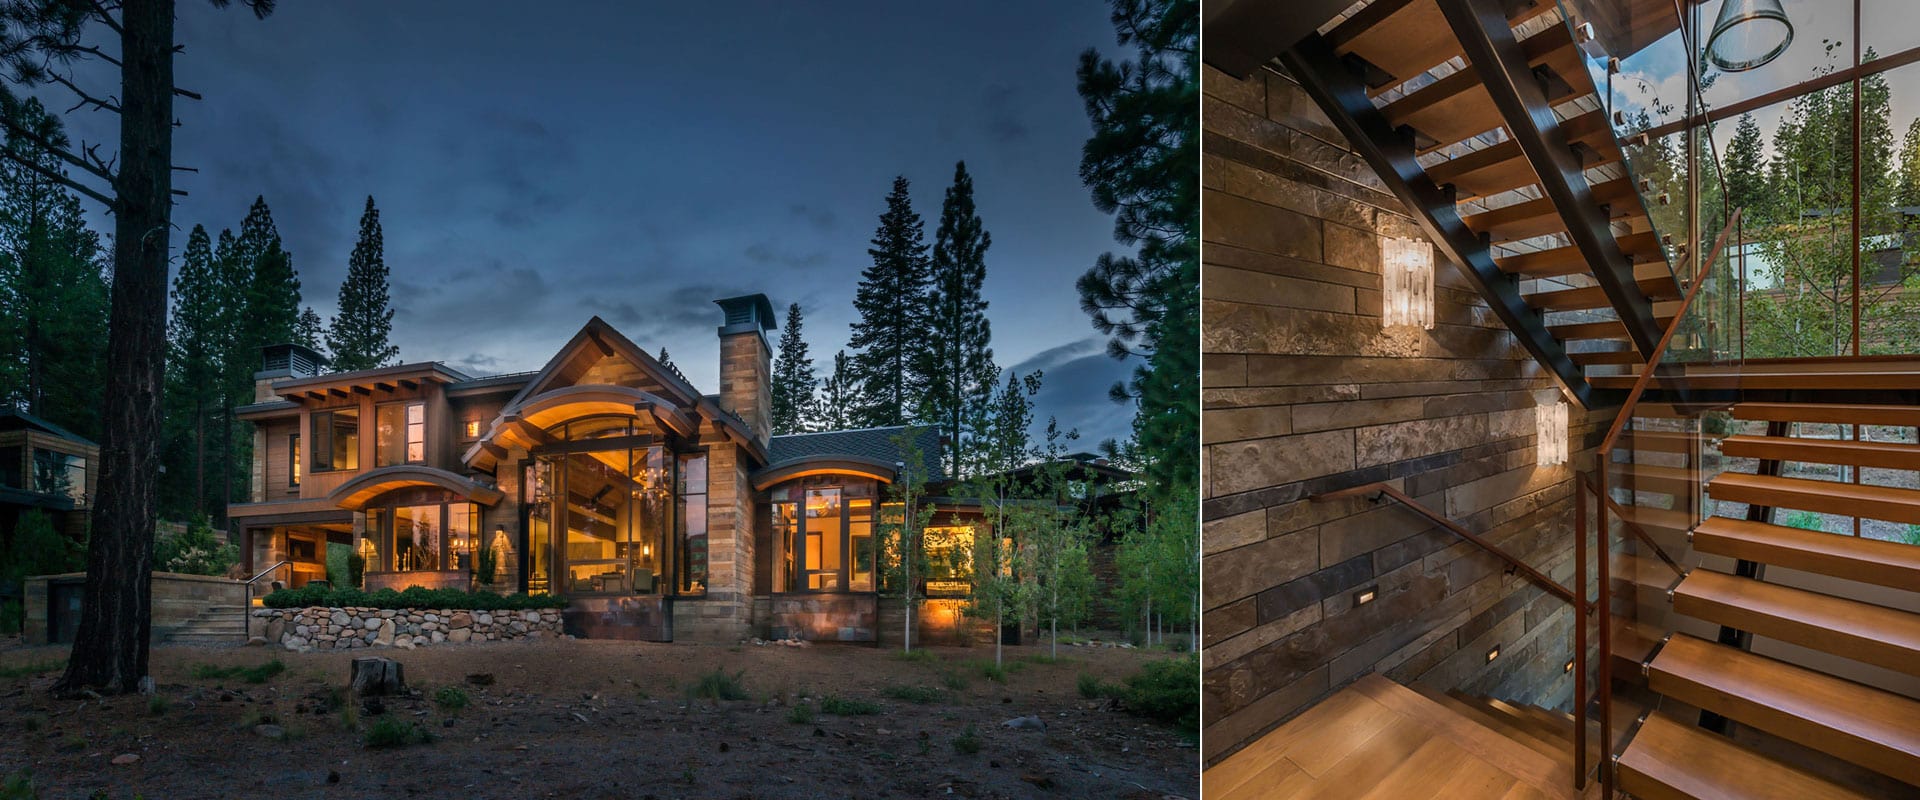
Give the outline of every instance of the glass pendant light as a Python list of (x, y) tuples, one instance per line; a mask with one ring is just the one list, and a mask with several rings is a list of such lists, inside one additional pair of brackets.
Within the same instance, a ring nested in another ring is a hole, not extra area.
[(1709, 37), (1706, 50), (1707, 59), (1716, 67), (1727, 72), (1740, 72), (1754, 69), (1769, 63), (1783, 53), (1793, 39), (1793, 28), (1779, 0), (1724, 0)]

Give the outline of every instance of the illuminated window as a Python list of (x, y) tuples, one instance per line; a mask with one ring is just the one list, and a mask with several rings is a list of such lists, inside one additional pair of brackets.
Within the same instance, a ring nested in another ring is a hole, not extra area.
[(313, 454), (312, 467), (315, 472), (358, 469), (358, 408), (339, 408), (314, 412), (311, 417), (311, 447)]
[(878, 548), (874, 533), (872, 486), (868, 484), (837, 485), (829, 480), (815, 479), (772, 491), (772, 523), (778, 551), (776, 558), (784, 591), (800, 592), (874, 591), (876, 587), (875, 562)]
[(464, 438), (472, 439), (478, 438), (480, 434), (480, 422), (477, 420), (468, 420), (464, 422), (463, 429)]
[(298, 433), (289, 435), (289, 462), (290, 470), (289, 487), (296, 487), (300, 485), (302, 465), (300, 454), (300, 437)]
[(383, 404), (376, 409), (376, 466), (384, 466), (405, 463), (424, 463), (424, 402), (403, 403)]
[(973, 573), (972, 558), (975, 536), (972, 526), (933, 526), (924, 531), (924, 550), (926, 558), (926, 596), (966, 595), (970, 590)]

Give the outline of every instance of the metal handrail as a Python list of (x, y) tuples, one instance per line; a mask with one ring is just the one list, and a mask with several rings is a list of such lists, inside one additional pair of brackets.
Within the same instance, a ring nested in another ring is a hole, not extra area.
[[(1669, 344), (1679, 329), (1698, 294), (1708, 281), (1696, 273), (1695, 279), (1670, 323), (1652, 352), (1621, 409), (1612, 424), (1598, 451), (1599, 456), (1610, 455), (1632, 411), (1637, 405), (1665, 355)], [(1727, 238), (1739, 223), (1745, 209), (1735, 209), (1710, 249), (1705, 252), (1705, 258), (1712, 259), (1724, 248)]]
[(271, 574), (280, 568), (291, 564), (291, 560), (283, 559), (247, 580), (242, 584), (250, 587), (259, 580)]
[(1572, 591), (1498, 546), (1492, 544), (1390, 485), (1376, 482), (1317, 495), (1310, 498), (1313, 502), (1323, 502), (1373, 493), (1377, 498), (1384, 497), (1392, 498), (1417, 513), (1505, 562), (1513, 571), (1521, 573), (1551, 594), (1571, 604), (1577, 605)]

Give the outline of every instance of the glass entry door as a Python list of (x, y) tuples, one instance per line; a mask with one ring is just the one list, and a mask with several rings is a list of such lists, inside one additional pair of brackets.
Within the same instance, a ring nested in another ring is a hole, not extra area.
[(528, 514), (529, 592), (544, 591), (569, 595), (649, 594), (661, 592), (664, 582), (664, 533), (673, 527), (672, 461), (659, 445), (585, 450), (577, 443), (568, 443), (562, 452), (539, 455), (530, 470)]

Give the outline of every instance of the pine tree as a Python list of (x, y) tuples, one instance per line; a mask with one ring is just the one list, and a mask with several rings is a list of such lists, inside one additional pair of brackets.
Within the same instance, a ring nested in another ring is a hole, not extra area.
[(821, 384), (818, 400), (813, 405), (812, 423), (809, 427), (816, 431), (829, 431), (849, 429), (855, 426), (856, 402), (862, 391), (846, 353), (842, 350), (835, 353), (832, 372)]
[(172, 289), (172, 307), (168, 321), (168, 343), (166, 424), (168, 447), (166, 480), (172, 490), (162, 497), (164, 510), (176, 515), (187, 512), (204, 513), (209, 499), (207, 470), (209, 450), (209, 435), (209, 412), (222, 407), (221, 360), (226, 333), (221, 327), (223, 296), (208, 234), (203, 226), (197, 225), (191, 230)]
[(927, 294), (928, 264), (923, 221), (912, 209), (907, 178), (896, 176), (869, 251), (873, 264), (863, 271), (854, 304), (861, 317), (853, 324), (851, 369), (854, 380), (861, 388), (855, 411), (855, 424), (870, 427), (906, 424), (916, 410), (925, 385), (921, 353), (925, 342), (925, 322), (919, 318)]
[(1751, 219), (1766, 200), (1765, 167), (1763, 160), (1761, 130), (1749, 112), (1740, 116), (1734, 136), (1729, 143), (1724, 156), (1724, 171), (1727, 199), (1733, 209), (1748, 209), (1748, 215)]
[(328, 332), (320, 316), (310, 305), (303, 308), (295, 324), (294, 342), (323, 355), (327, 352), (324, 341)]
[(927, 382), (920, 415), (941, 428), (946, 443), (944, 457), (950, 477), (963, 478), (971, 471), (964, 454), (972, 448), (970, 440), (979, 434), (967, 432), (965, 424), (973, 410), (990, 402), (999, 373), (993, 362), (990, 325), (986, 315), (987, 301), (980, 295), (986, 272), (984, 256), (992, 241), (975, 210), (972, 181), (963, 162), (957, 163), (953, 183), (946, 192), (930, 258), (931, 283), (927, 304), (926, 346), (920, 370)]
[(773, 433), (780, 436), (804, 431), (804, 422), (810, 411), (818, 381), (802, 332), (802, 311), (798, 303), (790, 305), (779, 343), (779, 355), (773, 369), (771, 393), (771, 412)]
[(1916, 118), (1909, 126), (1904, 136), (1899, 150), (1894, 201), (1898, 207), (1911, 207), (1920, 206), (1920, 118)]
[[(0, 296), (7, 310), (0, 314), (0, 404), (15, 406), (93, 438), (100, 435), (99, 402), (107, 340), (108, 286), (100, 265), (104, 255), (98, 235), (87, 227), (77, 196), (40, 170), (64, 175), (63, 164), (49, 149), (15, 130), (6, 137), (7, 160), (0, 164)], [(0, 98), (0, 114), (52, 147), (66, 147), (67, 138), (58, 119), (47, 114), (37, 99)]]
[(389, 343), (393, 311), (389, 306), (388, 270), (384, 262), (383, 237), (378, 210), (372, 196), (368, 196), (361, 220), (357, 241), (350, 255), (348, 273), (339, 290), (338, 310), (324, 336), (334, 369), (341, 372), (369, 369), (386, 365), (398, 354), (398, 348)]
[(1094, 130), (1084, 147), (1080, 173), (1098, 209), (1116, 214), (1115, 239), (1136, 249), (1132, 255), (1106, 253), (1077, 282), (1082, 304), (1099, 332), (1109, 335), (1109, 352), (1119, 357), (1145, 356), (1126, 385), (1114, 387), (1115, 399), (1135, 401), (1134, 437), (1145, 458), (1146, 491), (1164, 499), (1198, 491), (1199, 214), (1198, 105), (1198, 3), (1194, 0), (1112, 0), (1112, 19), (1121, 45), (1135, 48), (1135, 59), (1116, 64), (1090, 48), (1081, 55), (1077, 85)]
[(229, 365), (236, 395), (240, 397), (251, 396), (251, 373), (258, 370), (260, 347), (293, 341), (300, 311), (301, 285), (290, 254), (285, 250), (268, 206), (263, 197), (257, 196), (241, 226), (231, 252), (245, 275), (243, 310)]

